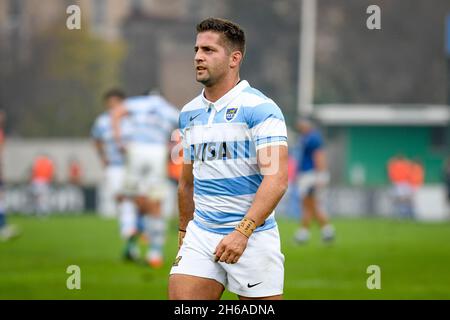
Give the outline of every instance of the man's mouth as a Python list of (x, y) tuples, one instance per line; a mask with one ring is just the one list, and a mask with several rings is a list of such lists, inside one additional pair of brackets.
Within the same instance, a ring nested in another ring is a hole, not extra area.
[(206, 70), (206, 68), (202, 66), (197, 66), (196, 69), (198, 71)]

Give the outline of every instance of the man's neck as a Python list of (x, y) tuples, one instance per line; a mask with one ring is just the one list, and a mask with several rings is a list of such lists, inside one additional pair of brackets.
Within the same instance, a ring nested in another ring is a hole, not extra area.
[(240, 80), (239, 75), (234, 76), (236, 77), (232, 77), (214, 85), (209, 87), (205, 87), (205, 89), (204, 94), (206, 99), (212, 102), (215, 102), (225, 95), (228, 92), (235, 87)]

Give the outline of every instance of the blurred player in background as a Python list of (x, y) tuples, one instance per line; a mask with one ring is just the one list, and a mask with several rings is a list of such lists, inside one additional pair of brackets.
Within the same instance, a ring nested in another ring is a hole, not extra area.
[[(166, 222), (162, 214), (162, 205), (167, 193), (167, 160), (169, 153), (168, 146), (172, 131), (177, 127), (179, 111), (160, 95), (152, 91), (149, 95), (133, 97), (121, 101), (120, 106), (113, 111), (114, 119), (114, 134), (117, 144), (121, 146), (121, 150), (126, 154), (127, 167), (125, 181), (125, 193), (134, 199), (140, 212), (145, 215), (145, 226), (150, 243), (146, 258), (147, 262), (151, 267), (158, 268), (163, 265), (163, 247), (165, 242)], [(123, 133), (119, 125), (121, 120), (126, 117), (130, 120), (131, 128), (130, 142), (126, 145), (123, 144)]]
[(81, 165), (79, 161), (75, 156), (71, 156), (68, 165), (68, 181), (71, 185), (76, 186), (81, 186), (82, 184), (82, 177), (83, 173)]
[(55, 166), (53, 161), (49, 155), (42, 153), (35, 158), (32, 165), (31, 174), (31, 190), (33, 207), (33, 211), (39, 216), (46, 216), (51, 212), (50, 202), (51, 190), (51, 186), (54, 181), (55, 170)]
[[(101, 203), (104, 205), (100, 209), (108, 216), (118, 216), (121, 236), (126, 242), (123, 257), (128, 260), (137, 260), (139, 257), (139, 250), (137, 241), (139, 236), (138, 217), (134, 203), (130, 200), (123, 197), (122, 192), (124, 187), (125, 167), (125, 158), (114, 138), (112, 120), (112, 113), (117, 107), (118, 109), (125, 98), (125, 93), (118, 89), (113, 89), (105, 93), (103, 100), (106, 110), (96, 118), (91, 133), (95, 142), (95, 146), (104, 168), (104, 185)], [(128, 119), (122, 119), (119, 124), (121, 128), (122, 138), (122, 144), (126, 144), (130, 138), (131, 128)]]
[(326, 189), (329, 183), (330, 178), (328, 170), (322, 135), (314, 126), (312, 120), (305, 118), (301, 118), (297, 123), (297, 128), (300, 133), (298, 149), (300, 153), (297, 169), (297, 178), (302, 211), (301, 225), (295, 235), (295, 240), (299, 243), (304, 243), (308, 241), (310, 237), (310, 229), (312, 221), (315, 217), (321, 228), (322, 241), (331, 242), (335, 236), (335, 231), (333, 226), (329, 223), (329, 219), (325, 211)]
[(6, 210), (4, 200), (3, 162), (3, 153), (5, 141), (4, 127), (6, 115), (5, 115), (4, 111), (0, 110), (0, 241), (6, 241), (18, 236), (19, 235), (19, 231), (17, 227), (13, 225), (7, 223), (6, 214)]

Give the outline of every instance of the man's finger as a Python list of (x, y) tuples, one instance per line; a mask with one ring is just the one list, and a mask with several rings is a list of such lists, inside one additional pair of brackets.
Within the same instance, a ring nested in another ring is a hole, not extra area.
[(229, 257), (231, 253), (229, 251), (225, 251), (221, 256), (220, 258), (220, 262), (226, 262)]
[(226, 260), (225, 262), (228, 264), (233, 264), (237, 257), (237, 255), (235, 254), (230, 254)]
[(224, 245), (223, 247), (222, 242), (220, 242), (218, 246), (217, 245), (215, 252), (214, 251), (215, 258), (216, 263), (220, 258), (224, 252), (225, 250)]

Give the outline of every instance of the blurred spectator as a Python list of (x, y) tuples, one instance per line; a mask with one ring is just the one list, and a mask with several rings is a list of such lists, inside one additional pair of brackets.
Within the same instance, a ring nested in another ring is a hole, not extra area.
[(415, 160), (411, 160), (409, 170), (409, 182), (411, 189), (411, 210), (410, 212), (411, 218), (415, 217), (416, 212), (415, 211), (415, 198), (418, 191), (422, 186), (424, 182), (425, 174), (425, 172), (422, 164), (420, 160), (418, 159), (413, 159)]
[(77, 186), (81, 186), (82, 180), (82, 170), (81, 165), (79, 161), (76, 157), (71, 157), (70, 161), (69, 159), (68, 171), (69, 183), (72, 185)]
[(409, 181), (410, 184), (414, 192), (415, 191), (416, 191), (423, 185), (425, 176), (425, 172), (422, 164), (420, 160), (419, 159), (415, 159), (410, 162)]
[(41, 154), (34, 159), (32, 167), (31, 182), (32, 203), (33, 207), (33, 211), (39, 215), (45, 215), (49, 214), (50, 210), (50, 187), (54, 179), (54, 164), (52, 160), (49, 156), (45, 154)]
[(414, 213), (413, 202), (413, 189), (411, 183), (411, 169), (412, 165), (410, 161), (402, 155), (398, 154), (390, 159), (388, 163), (388, 174), (392, 187), (392, 195), (394, 207), (394, 215), (398, 217), (413, 217)]

